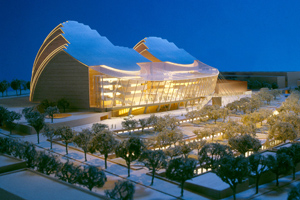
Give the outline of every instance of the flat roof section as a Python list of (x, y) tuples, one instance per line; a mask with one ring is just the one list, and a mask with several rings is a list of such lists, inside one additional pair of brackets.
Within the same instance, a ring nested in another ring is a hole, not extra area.
[(68, 200), (72, 199), (73, 200), (77, 199), (92, 200), (107, 199), (106, 197), (99, 195), (93, 193), (80, 188), (77, 189), (76, 186), (69, 185), (68, 183), (64, 183), (55, 179), (39, 173), (26, 169), (28, 170), (23, 170), (15, 171), (7, 173), (0, 175), (0, 188), (12, 194), (24, 199), (39, 200), (43, 199), (44, 200), (54, 200), (52, 199)]

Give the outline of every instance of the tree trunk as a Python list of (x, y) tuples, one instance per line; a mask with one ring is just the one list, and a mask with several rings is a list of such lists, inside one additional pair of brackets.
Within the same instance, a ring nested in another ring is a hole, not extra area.
[(84, 150), (85, 160), (86, 163), (87, 159), (87, 155), (86, 157), (87, 152), (85, 151)]
[(279, 174), (276, 174), (276, 186), (279, 186), (279, 180), (278, 182), (279, 176)]
[(183, 197), (183, 193), (184, 183), (185, 182), (184, 179), (181, 183), (181, 197)]
[(236, 200), (236, 185), (232, 185), (234, 186), (232, 187), (234, 200)]
[(293, 167), (293, 180), (295, 180), (295, 167)]
[(50, 143), (50, 149), (52, 149), (52, 144), (53, 140), (51, 138)]
[(38, 145), (39, 143), (39, 131), (37, 131), (37, 135)]
[(107, 160), (108, 154), (104, 154), (105, 158), (105, 169), (107, 169)]
[(66, 155), (68, 155), (68, 143), (66, 143)]
[(127, 163), (128, 171), (128, 177), (130, 177), (130, 162)]
[(256, 193), (254, 194), (258, 194), (258, 190), (259, 182), (259, 178), (260, 177), (256, 176)]
[(150, 186), (152, 186), (154, 181), (155, 169), (153, 167), (152, 174), (152, 178)]

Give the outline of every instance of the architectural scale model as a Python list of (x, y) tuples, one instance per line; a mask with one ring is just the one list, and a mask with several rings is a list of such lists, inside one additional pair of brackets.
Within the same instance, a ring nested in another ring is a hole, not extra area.
[(139, 110), (143, 113), (147, 113), (147, 109), (159, 111), (162, 107), (169, 110), (174, 109), (181, 105), (198, 103), (214, 93), (219, 71), (199, 61), (184, 50), (179, 48), (173, 43), (157, 37), (147, 37), (136, 44), (133, 49), (113, 45), (108, 39), (86, 25), (73, 21), (67, 21), (54, 28), (45, 39), (36, 56), (32, 71), (30, 101), (36, 102), (46, 99), (57, 100), (65, 97), (73, 107), (86, 109), (91, 108), (102, 111), (112, 111), (112, 116), (118, 116), (130, 113), (135, 110)]

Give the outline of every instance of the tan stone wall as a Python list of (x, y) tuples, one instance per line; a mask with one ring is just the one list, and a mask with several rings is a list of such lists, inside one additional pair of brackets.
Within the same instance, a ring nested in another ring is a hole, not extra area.
[(217, 94), (222, 95), (226, 95), (228, 93), (239, 93), (247, 91), (247, 82), (245, 81), (227, 80), (225, 81), (221, 81), (223, 82), (218, 81), (216, 85), (215, 92)]
[(89, 82), (88, 67), (82, 64), (65, 52), (61, 51), (47, 64), (45, 68), (41, 74), (36, 86), (34, 93), (33, 100), (34, 102), (43, 100), (48, 99), (53, 101), (57, 101), (61, 98), (66, 98), (70, 103), (70, 108), (89, 108)]

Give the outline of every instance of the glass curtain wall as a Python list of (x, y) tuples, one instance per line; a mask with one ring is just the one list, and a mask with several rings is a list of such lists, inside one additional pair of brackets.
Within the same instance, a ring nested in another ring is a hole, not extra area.
[(212, 95), (216, 86), (217, 76), (199, 78), (184, 80), (151, 81), (147, 81), (140, 79), (135, 79), (115, 78), (104, 75), (96, 75), (94, 79), (95, 107), (102, 108), (108, 108), (130, 106), (142, 106), (154, 104), (167, 103), (182, 101), (194, 100), (194, 99), (207, 96)]

